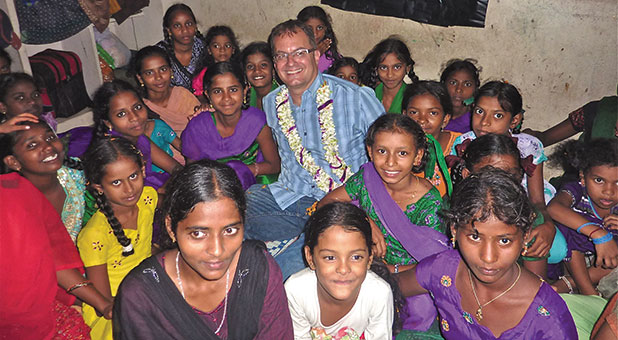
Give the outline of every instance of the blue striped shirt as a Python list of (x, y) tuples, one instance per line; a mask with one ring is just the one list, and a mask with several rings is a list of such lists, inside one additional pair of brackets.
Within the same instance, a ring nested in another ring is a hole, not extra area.
[[(294, 105), (290, 97), (290, 105), (303, 146), (310, 152), (317, 165), (328, 171), (338, 184), (342, 184), (333, 176), (328, 163), (325, 159), (321, 136), (316, 99), (316, 93), (323, 82), (327, 81), (332, 92), (331, 97), (333, 101), (333, 116), (338, 144), (339, 154), (354, 173), (367, 161), (364, 143), (365, 133), (374, 120), (385, 112), (382, 105), (377, 99), (372, 89), (365, 87), (360, 87), (352, 83), (336, 77), (319, 73), (313, 83), (302, 95), (302, 104), (298, 106)], [(277, 117), (275, 100), (284, 85), (266, 96), (263, 101), (263, 105), (269, 127), (272, 129), (278, 148), (281, 159), (281, 171), (278, 181), (269, 185), (272, 194), (281, 209), (285, 209), (303, 196), (308, 196), (319, 200), (327, 193), (318, 188), (310, 173), (304, 169), (297, 160), (282, 130)], [(349, 173), (348, 178), (353, 174)]]

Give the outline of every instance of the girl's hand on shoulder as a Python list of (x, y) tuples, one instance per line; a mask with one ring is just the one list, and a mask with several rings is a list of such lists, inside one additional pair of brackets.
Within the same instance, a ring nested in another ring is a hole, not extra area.
[(374, 257), (383, 258), (386, 252), (386, 245), (384, 237), (380, 229), (370, 217), (369, 220), (372, 231), (373, 253)]
[(603, 221), (603, 224), (606, 228), (614, 230), (618, 230), (618, 215), (613, 214), (609, 214), (611, 215), (606, 216)]
[(196, 117), (203, 112), (214, 112), (215, 110), (212, 106), (203, 104), (199, 105), (194, 107), (194, 113), (188, 116), (187, 118), (189, 121)]
[(31, 122), (36, 123), (40, 120), (38, 117), (32, 114), (28, 113), (23, 113), (9, 119), (0, 125), (0, 133), (5, 134), (13, 132), (22, 130), (26, 130), (31, 127), (27, 125), (18, 125), (19, 123), (26, 122)]
[(528, 238), (524, 241), (527, 243), (536, 237), (534, 243), (528, 250), (524, 255), (532, 257), (545, 257), (549, 252), (551, 248), (556, 231), (552, 223), (545, 222), (529, 232)]
[[(607, 269), (612, 269), (618, 267), (618, 247), (615, 241), (610, 239), (610, 241), (600, 244), (595, 245), (596, 255), (596, 266), (601, 267)], [(604, 235), (600, 235), (599, 237), (606, 236)]]

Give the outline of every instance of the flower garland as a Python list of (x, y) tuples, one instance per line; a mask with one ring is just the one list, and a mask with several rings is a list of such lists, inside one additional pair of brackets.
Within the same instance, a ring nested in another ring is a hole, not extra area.
[(348, 166), (343, 159), (338, 156), (338, 146), (333, 118), (333, 101), (330, 97), (332, 92), (327, 82), (325, 80), (318, 90), (316, 98), (318, 106), (318, 120), (321, 132), (321, 139), (324, 150), (325, 157), (333, 174), (337, 177), (338, 181), (333, 180), (327, 172), (315, 163), (310, 151), (306, 150), (298, 133), (296, 123), (292, 115), (292, 111), (289, 101), (289, 92), (286, 86), (276, 95), (276, 103), (277, 117), (283, 133), (287, 139), (290, 146), (295, 155), (296, 159), (311, 175), (321, 191), (329, 192), (342, 184), (351, 172)]

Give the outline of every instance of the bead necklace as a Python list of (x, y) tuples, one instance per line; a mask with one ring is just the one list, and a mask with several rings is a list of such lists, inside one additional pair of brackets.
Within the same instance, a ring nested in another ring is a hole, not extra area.
[[(219, 333), (222, 327), (226, 317), (227, 305), (228, 298), (229, 280), (230, 272), (228, 267), (228, 269), (226, 275), (226, 287), (225, 289), (226, 293), (224, 301), (224, 310), (221, 322), (215, 332), (215, 335)], [(179, 286), (182, 297), (186, 300), (179, 269), (179, 258), (180, 252), (178, 252), (176, 258), (176, 262), (175, 264), (176, 266), (177, 282)]]
[(473, 293), (476, 301), (479, 307), (476, 312), (476, 317), (478, 321), (481, 321), (483, 318), (482, 308), (486, 307), (488, 305), (504, 295), (512, 289), (516, 284), (520, 278), (521, 273), (521, 269), (520, 265), (516, 262), (518, 269), (518, 273), (517, 277), (511, 286), (503, 292), (489, 301), (481, 305), (475, 290), (475, 287), (473, 281), (471, 272), (468, 267), (468, 274)]

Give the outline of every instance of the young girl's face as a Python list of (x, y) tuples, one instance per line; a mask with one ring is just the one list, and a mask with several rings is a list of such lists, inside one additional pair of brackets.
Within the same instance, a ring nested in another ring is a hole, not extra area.
[(345, 230), (342, 226), (336, 225), (327, 229), (318, 236), (318, 241), (312, 253), (308, 247), (304, 247), (305, 255), (311, 269), (315, 270), (318, 282), (318, 294), (327, 301), (342, 303), (355, 301), (358, 295), (372, 260), (365, 238), (361, 232)]
[(196, 24), (191, 15), (182, 10), (178, 10), (173, 14), (170, 25), (167, 29), (171, 34), (173, 42), (182, 45), (192, 45), (193, 43), (196, 32)]
[(347, 65), (341, 67), (336, 70), (335, 76), (339, 77), (339, 78), (347, 80), (355, 84), (360, 85), (360, 79), (359, 79), (357, 70), (354, 67)]
[(43, 105), (39, 90), (37, 88), (32, 82), (23, 80), (15, 83), (6, 93), (5, 97), (1, 103), (0, 101), (0, 109), (6, 113), (8, 119), (23, 113), (30, 113), (36, 116), (40, 116), (43, 110)]
[(440, 101), (434, 96), (428, 93), (414, 96), (409, 102), (405, 112), (408, 116), (417, 122), (422, 128), (425, 133), (431, 135), (435, 138), (438, 138), (442, 130), (448, 123), (450, 119), (450, 116), (445, 114)]
[(413, 176), (411, 171), (414, 166), (420, 164), (424, 151), (417, 149), (414, 139), (410, 134), (399, 131), (381, 131), (376, 134), (374, 144), (367, 148), (370, 158), (383, 181), (388, 184), (396, 184), (408, 179), (408, 176)]
[(9, 60), (0, 57), (0, 74), (6, 74), (10, 73), (10, 64)]
[(233, 74), (228, 72), (214, 77), (207, 92), (210, 101), (216, 111), (224, 115), (231, 115), (238, 114), (241, 112), (243, 101), (245, 97), (247, 89), (243, 89), (241, 82)]
[(460, 253), (474, 276), (481, 282), (485, 284), (508, 284), (513, 282), (517, 272), (515, 264), (524, 246), (524, 233), (514, 225), (508, 225), (498, 219), (494, 216), (490, 216), (488, 220), (484, 222), (479, 221), (457, 228), (452, 227), (451, 231), (456, 239)]
[(117, 160), (104, 166), (104, 174), (99, 184), (93, 184), (94, 188), (99, 191), (104, 193), (112, 208), (118, 208), (122, 207), (127, 208), (135, 206), (142, 192), (144, 184), (144, 167), (140, 168), (134, 159), (124, 156), (119, 156)]
[(586, 174), (582, 176), (585, 188), (597, 212), (602, 215), (606, 215), (610, 212), (611, 208), (618, 204), (618, 167), (612, 167), (608, 165), (601, 165), (590, 168)]
[(142, 101), (131, 91), (124, 91), (117, 94), (110, 99), (110, 105), (108, 113), (109, 122), (114, 130), (127, 137), (132, 137), (136, 138), (143, 134), (145, 130), (147, 121), (147, 111)]
[(23, 174), (34, 174), (38, 175), (53, 174), (62, 166), (64, 158), (63, 144), (54, 132), (49, 128), (40, 124), (30, 125), (30, 129), (20, 132), (16, 139), (12, 156), (8, 156), (3, 160), (10, 168)]
[(483, 96), (478, 99), (472, 115), (472, 129), (477, 137), (490, 133), (505, 135), (510, 135), (510, 130), (516, 127), (519, 123), (521, 119), (521, 114), (517, 114), (513, 116), (513, 113), (504, 110), (500, 104), (497, 97), (491, 97)]
[(213, 57), (216, 62), (221, 62), (230, 60), (235, 50), (231, 41), (226, 35), (219, 35), (214, 37), (208, 46), (208, 51)]
[(168, 232), (171, 238), (177, 241), (183, 264), (189, 267), (205, 280), (212, 281), (225, 280), (225, 275), (228, 270), (232, 270), (231, 277), (238, 261), (243, 238), (243, 226), (241, 216), (234, 201), (226, 197), (214, 201), (198, 203), (188, 214), (186, 218), (178, 223), (176, 233), (172, 232), (170, 224), (166, 222)]
[(169, 90), (171, 79), (171, 69), (168, 63), (163, 57), (157, 55), (153, 55), (144, 59), (143, 59), (140, 73), (137, 77), (139, 81), (143, 83), (148, 90), (155, 93), (164, 93)]
[(409, 71), (410, 67), (400, 60), (395, 53), (389, 53), (385, 55), (383, 60), (378, 64), (377, 69), (378, 75), (381, 81), (387, 89), (398, 89), (401, 85), (405, 76)]
[(308, 26), (312, 29), (316, 43), (319, 43), (324, 39), (327, 28), (326, 24), (318, 18), (313, 17), (308, 19), (305, 23)]
[(472, 97), (476, 90), (476, 83), (473, 75), (469, 71), (465, 70), (459, 70), (452, 73), (446, 79), (446, 86), (452, 102), (454, 110), (466, 106), (463, 101)]
[(248, 56), (247, 57), (245, 69), (246, 76), (249, 82), (253, 87), (258, 88), (271, 87), (273, 78), (273, 65), (271, 60), (261, 53), (255, 53)]
[[(520, 160), (508, 154), (496, 154), (483, 157), (476, 164), (475, 163), (470, 171), (473, 173), (477, 173), (487, 166), (491, 166), (495, 168), (503, 170), (511, 174), (519, 181), (521, 181), (523, 176), (523, 171), (520, 164)], [(464, 176), (467, 177), (467, 174)]]

